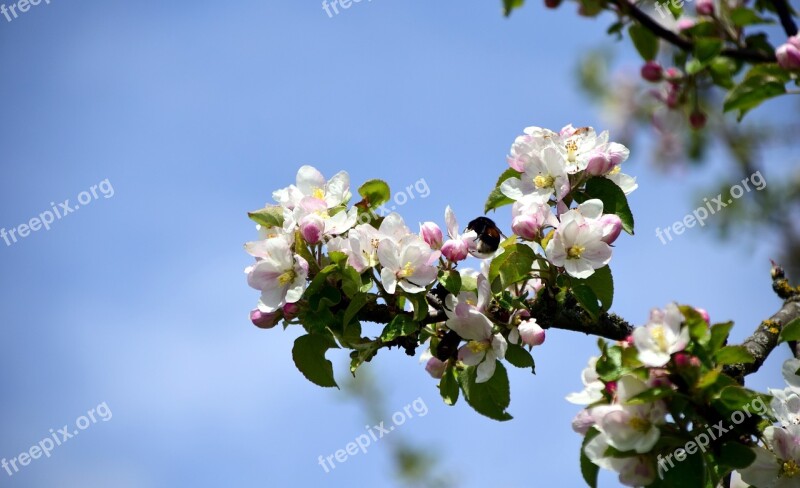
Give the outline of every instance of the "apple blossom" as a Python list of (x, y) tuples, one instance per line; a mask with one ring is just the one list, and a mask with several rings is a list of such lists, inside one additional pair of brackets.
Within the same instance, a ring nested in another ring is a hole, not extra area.
[(588, 409), (583, 409), (578, 412), (574, 418), (571, 423), (573, 431), (581, 435), (585, 436), (589, 429), (595, 425), (594, 417), (589, 413)]
[(562, 136), (560, 149), (565, 159), (566, 168), (566, 172), (570, 174), (575, 174), (586, 169), (590, 158), (597, 148), (605, 146), (608, 139), (608, 132), (604, 131), (598, 136), (592, 127), (584, 127), (572, 130), (571, 125), (562, 130)]
[(689, 329), (681, 326), (685, 319), (675, 303), (668, 305), (663, 311), (656, 309), (652, 311), (649, 322), (642, 327), (636, 328), (633, 333), (634, 342), (638, 350), (638, 359), (647, 366), (656, 367), (662, 367), (668, 363), (672, 354), (683, 350), (689, 342)]
[(538, 203), (536, 199), (528, 198), (524, 198), (514, 203), (512, 210), (512, 231), (518, 236), (528, 240), (533, 240), (539, 237), (540, 230), (546, 226), (557, 227), (558, 221), (547, 204)]
[(293, 253), (288, 241), (281, 237), (264, 240), (263, 251), (263, 257), (253, 266), (247, 269), (249, 286), (262, 291), (261, 298), (257, 308), (261, 311), (267, 313), (278, 311), (285, 303), (295, 303), (300, 299), (306, 287), (306, 279), (308, 272), (308, 263), (300, 256)]
[(748, 467), (740, 470), (741, 477), (744, 482), (759, 488), (794, 488), (800, 484), (800, 426), (793, 425), (785, 428), (770, 426), (765, 429), (763, 435), (769, 450), (759, 446), (753, 449), (756, 455), (755, 461)]
[(566, 400), (572, 404), (586, 405), (597, 402), (603, 398), (602, 392), (605, 387), (604, 383), (600, 380), (596, 370), (596, 364), (599, 358), (597, 357), (591, 357), (586, 368), (581, 372), (581, 378), (585, 388), (580, 392), (568, 394)]
[(341, 209), (337, 212), (332, 213), (325, 201), (314, 197), (304, 197), (295, 206), (293, 210), (284, 212), (285, 219), (284, 227), (287, 231), (299, 226), (302, 237), (310, 244), (316, 244), (322, 241), (324, 237), (330, 237), (343, 234), (355, 225), (357, 218), (357, 208), (352, 208), (348, 211)]
[(613, 142), (595, 149), (589, 156), (586, 172), (591, 175), (600, 176), (606, 175), (616, 170), (624, 162), (628, 159), (630, 152), (628, 148), (621, 144)]
[(523, 344), (533, 347), (544, 343), (546, 334), (545, 330), (537, 323), (536, 319), (532, 318), (527, 320), (522, 321), (518, 326), (512, 327), (509, 337), (509, 341), (516, 344), (521, 340)]
[(565, 156), (558, 150), (554, 144), (549, 144), (523, 161), (522, 174), (518, 177), (510, 177), (501, 184), (500, 191), (509, 198), (516, 201), (528, 196), (538, 203), (546, 203), (553, 194), (560, 201), (569, 191), (569, 182), (565, 166)]
[(649, 485), (654, 481), (656, 476), (655, 463), (646, 456), (616, 457), (606, 454), (610, 445), (606, 434), (601, 433), (593, 438), (584, 448), (584, 452), (591, 462), (602, 468), (619, 473), (619, 480), (622, 485), (636, 487)]
[(800, 69), (800, 34), (796, 35), (788, 38), (787, 42), (777, 48), (775, 53), (778, 63), (783, 69), (794, 70)]
[(343, 171), (336, 174), (330, 180), (326, 181), (323, 175), (314, 167), (306, 165), (299, 169), (296, 178), (296, 184), (273, 192), (273, 198), (282, 206), (290, 210), (294, 209), (304, 197), (312, 197), (322, 200), (326, 203), (327, 208), (332, 208), (347, 203), (351, 197), (349, 175)]
[(445, 213), (445, 218), (449, 239), (441, 248), (442, 255), (450, 261), (455, 262), (463, 261), (469, 255), (470, 245), (470, 241), (476, 239), (477, 235), (474, 232), (470, 231), (462, 235), (459, 231), (458, 221), (451, 207), (447, 206)]
[(548, 129), (544, 129), (539, 127), (532, 126), (524, 129), (524, 135), (516, 137), (507, 160), (510, 167), (520, 172), (524, 171), (525, 164), (533, 157), (538, 154), (546, 145), (551, 145), (554, 138), (558, 137), (558, 134)]
[(398, 285), (405, 291), (409, 293), (419, 293), (425, 291), (426, 287), (436, 279), (438, 272), (437, 267), (430, 265), (438, 257), (422, 239), (415, 235), (408, 235), (398, 243), (390, 239), (383, 240), (379, 243), (377, 252), (379, 261), (382, 266), (381, 275), (383, 286), (387, 293), (394, 294)]
[(605, 214), (598, 220), (601, 227), (603, 237), (600, 239), (610, 245), (614, 243), (620, 234), (622, 229), (622, 222), (619, 216), (615, 214)]
[(432, 249), (436, 250), (441, 249), (443, 242), (443, 234), (441, 228), (436, 224), (432, 222), (426, 222), (420, 225), (420, 235), (423, 239)]
[(258, 309), (251, 310), (250, 316), (251, 322), (258, 327), (264, 329), (268, 329), (272, 328), (279, 323), (282, 314), (279, 311), (267, 313), (263, 312)]
[(561, 222), (553, 237), (547, 244), (545, 252), (551, 263), (557, 266), (563, 266), (569, 275), (581, 279), (587, 278), (593, 274), (595, 270), (601, 268), (609, 263), (612, 253), (608, 244), (602, 241), (602, 230), (596, 225), (591, 225), (573, 216), (574, 210), (566, 213), (565, 215), (569, 214), (566, 219), (562, 216)]
[(791, 388), (786, 388), (782, 390), (768, 389), (773, 398), (770, 404), (777, 420), (785, 427), (792, 425), (800, 425), (800, 392)]

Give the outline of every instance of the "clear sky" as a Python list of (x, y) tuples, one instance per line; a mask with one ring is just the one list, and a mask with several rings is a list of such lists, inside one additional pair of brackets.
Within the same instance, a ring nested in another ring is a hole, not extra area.
[[(364, 433), (368, 419), (362, 408), (337, 390), (324, 390), (306, 381), (293, 367), (290, 348), (299, 331), (258, 330), (247, 319), (259, 293), (247, 287), (243, 270), (250, 262), (241, 245), (257, 235), (245, 213), (269, 201), (272, 190), (291, 184), (300, 164), (313, 164), (329, 176), (345, 168), (355, 184), (379, 176), (398, 189), (424, 178), (431, 193), (399, 208), (410, 226), (427, 219), (443, 223), (444, 207), (450, 204), (463, 223), (478, 214), (496, 176), (506, 168), (505, 155), (515, 136), (528, 124), (557, 129), (566, 124), (603, 126), (602, 114), (580, 93), (574, 73), (579, 53), (606, 41), (607, 23), (576, 17), (573, 4), (554, 12), (533, 4), (504, 20), (498, 1), (363, 1), (329, 19), (318, 1), (156, 2), (50, 0), (0, 26), (0, 227), (14, 227), (96, 186), (97, 199), (8, 247), (0, 240), (0, 457), (12, 458), (105, 401), (112, 414), (10, 477), (0, 470), (0, 487), (210, 487), (393, 486), (388, 446), (377, 443), (327, 474), (316, 462)], [(481, 417), (463, 403), (447, 408), (419, 362), (396, 351), (383, 352), (367, 367), (383, 384), (390, 413), (421, 397), (430, 412), (403, 425), (401, 435), (435, 451), (457, 487), (581, 486), (577, 454), (581, 438), (569, 429), (577, 409), (562, 398), (581, 387), (579, 373), (595, 350), (596, 338), (553, 330), (535, 354), (538, 375), (511, 370), (513, 421), (502, 424)], [(707, 308), (715, 321), (735, 319), (734, 338), (742, 339), (780, 306), (769, 287), (770, 247), (720, 244), (707, 228), (694, 228), (666, 246), (655, 239), (655, 226), (666, 227), (690, 211), (697, 188), (726, 169), (719, 161), (702, 172), (656, 173), (648, 163), (649, 151), (640, 145), (633, 153), (625, 171), (639, 177), (640, 189), (631, 197), (638, 233), (620, 238), (612, 262), (617, 292), (614, 310), (633, 322), (642, 324), (651, 308), (676, 300)], [(753, 387), (780, 386), (779, 364), (789, 353), (781, 349), (752, 380)], [(333, 355), (337, 378), (347, 382), (346, 354)], [(776, 102), (765, 113), (788, 114), (792, 107)], [(509, 229), (508, 209), (497, 213), (498, 224)], [(604, 473), (601, 486), (617, 486), (616, 478)], [(766, 180), (792, 162), (783, 157)], [(639, 62), (624, 48), (632, 71)], [(112, 198), (97, 191), (111, 185)]]

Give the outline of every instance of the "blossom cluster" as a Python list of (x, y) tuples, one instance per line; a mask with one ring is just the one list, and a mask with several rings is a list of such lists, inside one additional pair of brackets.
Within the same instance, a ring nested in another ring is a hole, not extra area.
[(742, 481), (758, 488), (788, 488), (800, 485), (800, 377), (797, 373), (800, 369), (800, 359), (789, 359), (783, 365), (782, 372), (787, 385), (784, 390), (772, 389), (768, 390), (773, 397), (770, 405), (779, 425), (768, 426), (763, 433), (765, 447), (759, 446), (754, 448), (756, 459), (750, 466), (740, 471)]
[[(637, 188), (635, 179), (619, 171), (630, 152), (623, 145), (608, 140), (608, 133), (569, 125), (557, 132), (530, 126), (513, 143), (508, 158), (509, 167), (499, 181), (486, 211), (511, 203), (510, 237), (505, 237), (490, 219), (479, 218), (462, 227), (450, 205), (444, 210), (444, 230), (434, 221), (420, 223), (418, 232), (412, 230), (397, 212), (380, 217), (369, 210), (390, 198), (388, 184), (372, 179), (357, 190), (363, 200), (353, 205), (349, 174), (341, 172), (328, 179), (310, 165), (299, 168), (295, 183), (272, 193), (276, 203), (250, 214), (258, 224), (260, 239), (244, 246), (256, 262), (245, 270), (249, 285), (262, 293), (250, 317), (257, 326), (270, 329), (282, 321), (302, 324), (310, 334), (320, 330), (306, 325), (320, 317), (319, 301), (313, 295), (326, 286), (343, 287), (344, 280), (350, 280), (345, 301), (331, 301), (351, 310), (329, 309), (330, 319), (342, 320), (340, 337), (330, 323), (328, 328), (343, 347), (352, 346), (343, 339), (346, 323), (368, 303), (380, 304), (415, 316), (416, 328), (391, 322), (378, 339), (362, 338), (353, 349), (354, 368), (381, 347), (404, 335), (427, 345), (426, 368), (433, 377), (441, 378), (448, 368), (471, 369), (475, 382), (484, 383), (492, 379), (510, 347), (514, 347), (516, 362), (532, 365), (521, 346), (530, 349), (544, 342), (546, 326), (531, 316), (529, 307), (546, 288), (554, 296), (558, 293), (556, 279), (563, 274), (569, 287), (605, 268), (611, 260), (612, 245), (623, 230), (632, 232), (632, 221), (625, 196)], [(456, 334), (458, 341), (451, 354), (437, 348), (446, 335)], [(429, 309), (442, 314), (441, 322), (421, 323)], [(593, 292), (582, 294), (594, 314), (599, 306)], [(462, 266), (469, 257), (482, 260), (479, 271)], [(309, 286), (320, 275), (328, 280), (318, 280), (318, 288)], [(617, 213), (603, 212), (608, 203)], [(521, 259), (506, 259), (511, 254)]]

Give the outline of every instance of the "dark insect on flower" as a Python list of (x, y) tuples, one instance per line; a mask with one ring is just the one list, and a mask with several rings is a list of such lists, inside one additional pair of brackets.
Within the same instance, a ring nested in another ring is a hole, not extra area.
[(486, 217), (478, 217), (467, 224), (467, 231), (474, 231), (477, 235), (474, 246), (470, 246), (470, 254), (475, 257), (482, 259), (488, 258), (496, 252), (499, 246), (501, 239), (504, 235), (492, 220)]

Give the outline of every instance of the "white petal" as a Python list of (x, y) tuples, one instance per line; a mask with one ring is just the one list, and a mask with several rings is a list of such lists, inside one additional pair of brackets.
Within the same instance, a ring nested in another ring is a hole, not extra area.
[(488, 357), (492, 355), (488, 353), (486, 359), (482, 363), (478, 365), (477, 372), (476, 383), (482, 383), (488, 381), (493, 375), (496, 369), (496, 359), (493, 357)]
[(308, 165), (303, 165), (298, 171), (296, 179), (296, 185), (300, 192), (305, 196), (313, 196), (315, 190), (323, 190), (326, 184), (324, 176), (315, 168)]

